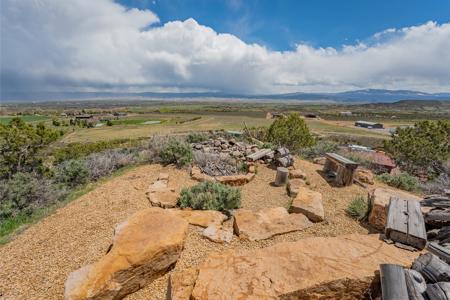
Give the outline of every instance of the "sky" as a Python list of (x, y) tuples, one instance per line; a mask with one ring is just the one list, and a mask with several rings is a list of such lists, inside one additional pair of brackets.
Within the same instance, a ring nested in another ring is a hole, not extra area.
[(0, 5), (0, 92), (25, 91), (29, 92), (54, 91), (61, 92), (92, 91), (139, 92), (145, 91), (164, 92), (210, 91), (230, 93), (257, 94), (303, 92), (333, 92), (368, 88), (407, 89), (428, 92), (450, 92), (450, 0), (408, 0), (348, 1), (320, 0), (314, 1), (208, 0), (1, 0)]

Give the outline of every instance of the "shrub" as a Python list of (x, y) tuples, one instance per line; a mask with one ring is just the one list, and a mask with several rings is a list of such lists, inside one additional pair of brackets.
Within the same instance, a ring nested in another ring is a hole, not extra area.
[(16, 215), (20, 213), (31, 214), (35, 208), (50, 204), (62, 199), (66, 191), (64, 187), (53, 185), (49, 179), (37, 177), (30, 173), (17, 173), (9, 180), (0, 181), (0, 221)]
[(300, 152), (301, 156), (307, 159), (312, 159), (323, 155), (328, 152), (334, 152), (338, 149), (338, 145), (336, 143), (325, 141), (319, 141), (316, 145), (302, 149)]
[(361, 220), (365, 219), (368, 213), (368, 201), (362, 196), (356, 196), (350, 203), (346, 210), (346, 213), (352, 217), (358, 219), (356, 220)]
[(428, 194), (444, 194), (444, 189), (449, 189), (450, 185), (450, 177), (449, 175), (445, 173), (441, 173), (438, 177), (432, 180), (422, 183), (419, 184), (421, 190), (422, 190)]
[(89, 172), (88, 168), (86, 164), (83, 160), (69, 160), (62, 163), (57, 166), (55, 174), (55, 178), (57, 182), (65, 183), (73, 187), (78, 185), (83, 184), (89, 181)]
[(21, 118), (14, 118), (6, 125), (0, 124), (0, 178), (10, 178), (17, 172), (36, 171), (38, 167), (42, 165), (42, 160), (38, 152), (54, 141), (60, 136), (60, 132), (47, 128), (42, 122), (35, 126), (25, 123)]
[(170, 138), (167, 144), (164, 148), (160, 153), (160, 157), (163, 164), (168, 164), (175, 163), (178, 167), (182, 167), (188, 165), (193, 159), (193, 155), (191, 147), (187, 144), (172, 138)]
[(211, 182), (203, 182), (190, 188), (185, 188), (181, 191), (179, 203), (182, 208), (191, 207), (192, 209), (203, 210), (219, 210), (219, 211), (238, 208), (240, 205), (241, 195), (239, 189), (233, 188), (222, 184)]
[(244, 138), (251, 140), (251, 138), (254, 138), (260, 141), (264, 141), (263, 142), (267, 141), (268, 135), (268, 128), (263, 126), (259, 126), (261, 127), (255, 127), (245, 128), (244, 133)]
[(439, 121), (421, 121), (416, 123), (414, 127), (397, 128), (390, 141), (385, 141), (385, 149), (393, 155), (401, 166), (410, 173), (415, 174), (432, 171), (437, 173), (443, 162), (449, 158), (450, 154), (450, 121), (443, 120)]
[(89, 171), (89, 175), (91, 180), (97, 180), (103, 177), (111, 175), (113, 171), (129, 165), (135, 164), (137, 160), (136, 157), (135, 151), (122, 149), (112, 149), (101, 152), (92, 154), (85, 158), (85, 164)]
[(186, 142), (191, 143), (198, 143), (206, 140), (207, 138), (208, 137), (204, 134), (200, 133), (191, 133), (187, 136), (186, 141)]
[(274, 121), (270, 127), (268, 131), (267, 140), (275, 145), (288, 147), (291, 151), (297, 151), (305, 147), (310, 147), (315, 144), (315, 140), (310, 133), (308, 128), (304, 120), (297, 113), (293, 113), (286, 118), (281, 118)]
[(95, 153), (110, 149), (138, 146), (142, 142), (138, 140), (120, 139), (116, 139), (109, 141), (101, 141), (93, 143), (73, 143), (66, 146), (58, 149), (54, 151), (52, 155), (53, 155), (56, 163), (62, 162), (66, 160), (82, 158), (92, 153)]
[(416, 191), (419, 189), (418, 182), (417, 178), (414, 177), (406, 173), (402, 173), (398, 175), (391, 175), (386, 173), (378, 176), (376, 178), (390, 186), (408, 191)]

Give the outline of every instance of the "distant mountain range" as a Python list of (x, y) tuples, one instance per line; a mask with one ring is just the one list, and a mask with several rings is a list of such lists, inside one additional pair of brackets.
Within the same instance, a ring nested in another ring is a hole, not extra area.
[(175, 99), (188, 100), (206, 98), (218, 98), (252, 100), (278, 100), (317, 101), (321, 101), (351, 103), (367, 103), (394, 102), (404, 100), (446, 100), (450, 101), (450, 93), (429, 93), (406, 90), (363, 89), (336, 93), (303, 93), (303, 92), (283, 94), (259, 95), (248, 95), (207, 92), (197, 93), (157, 93), (153, 92), (131, 93), (99, 92), (73, 92), (69, 93), (47, 92), (39, 92), (35, 93), (29, 92), (17, 92), (13, 93), (3, 92), (0, 95), (0, 101), (5, 102), (20, 102), (78, 100), (139, 100), (162, 99)]

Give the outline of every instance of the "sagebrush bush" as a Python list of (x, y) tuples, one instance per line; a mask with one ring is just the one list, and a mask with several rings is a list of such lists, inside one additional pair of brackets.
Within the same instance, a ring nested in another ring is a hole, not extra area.
[(88, 182), (90, 178), (89, 170), (84, 160), (69, 160), (63, 162), (56, 167), (55, 178), (57, 182), (61, 182), (73, 187), (79, 185), (83, 184)]
[(35, 208), (42, 207), (60, 200), (65, 196), (66, 192), (64, 186), (55, 186), (49, 179), (38, 177), (31, 173), (16, 173), (11, 179), (0, 181), (0, 221), (16, 215), (20, 213), (24, 213), (28, 214), (32, 213)]
[(159, 155), (163, 164), (174, 164), (178, 166), (178, 167), (182, 167), (187, 165), (191, 163), (193, 159), (193, 153), (191, 148), (189, 144), (180, 141), (175, 139), (171, 138), (162, 150)]
[(356, 196), (350, 203), (346, 210), (346, 213), (352, 217), (358, 219), (356, 220), (361, 220), (365, 219), (368, 213), (369, 208), (367, 199), (366, 199), (362, 196)]
[(444, 194), (444, 190), (450, 188), (450, 176), (446, 173), (441, 173), (438, 177), (432, 180), (422, 183), (419, 184), (421, 190), (428, 194)]
[(377, 179), (389, 185), (390, 186), (408, 191), (415, 191), (419, 190), (419, 183), (416, 177), (410, 175), (406, 173), (402, 173), (398, 175), (391, 175), (386, 173), (381, 175), (377, 176)]
[(198, 210), (216, 210), (220, 211), (237, 208), (240, 206), (241, 194), (239, 189), (230, 187), (219, 183), (211, 182), (203, 182), (190, 188), (185, 188), (181, 191), (179, 203), (180, 207), (185, 208), (189, 207)]
[(113, 150), (108, 150), (97, 153), (93, 153), (85, 158), (85, 164), (89, 171), (89, 176), (91, 180), (97, 180), (102, 177), (109, 176), (116, 170), (129, 165), (135, 164), (137, 160), (137, 151), (122, 149), (111, 149)]
[(329, 152), (334, 152), (338, 149), (338, 145), (336, 143), (325, 141), (319, 141), (316, 145), (302, 149), (301, 149), (299, 154), (303, 157), (307, 159), (313, 159), (317, 157), (322, 156), (326, 153)]

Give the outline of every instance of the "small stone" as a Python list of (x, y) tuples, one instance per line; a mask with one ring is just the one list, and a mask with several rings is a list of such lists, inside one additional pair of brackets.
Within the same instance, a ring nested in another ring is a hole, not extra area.
[(197, 144), (193, 147), (197, 150), (200, 150), (204, 147), (200, 144)]
[(325, 165), (326, 161), (326, 158), (324, 157), (318, 157), (313, 159), (313, 163), (321, 165)]
[(224, 149), (228, 149), (229, 146), (226, 144), (221, 144), (221, 148)]
[(158, 182), (159, 180), (166, 181), (168, 184), (169, 178), (169, 174), (167, 173), (160, 173), (158, 177)]
[(250, 165), (248, 168), (248, 172), (251, 173), (256, 173), (256, 166), (254, 165)]
[(233, 231), (232, 227), (228, 227), (228, 228), (221, 225), (213, 224), (212, 224), (203, 230), (202, 235), (208, 239), (214, 242), (219, 243), (230, 243), (232, 239), (233, 235)]
[(306, 173), (299, 169), (292, 169), (294, 170), (289, 170), (289, 178), (295, 178), (304, 179), (305, 181), (306, 177)]

